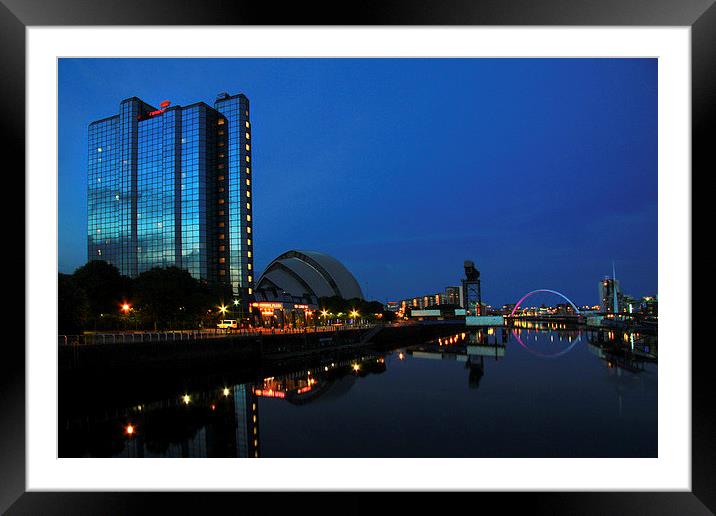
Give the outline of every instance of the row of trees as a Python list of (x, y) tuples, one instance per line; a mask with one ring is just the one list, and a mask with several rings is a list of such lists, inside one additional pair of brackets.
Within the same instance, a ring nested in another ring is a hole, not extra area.
[(134, 279), (122, 275), (116, 267), (104, 261), (90, 261), (70, 275), (58, 274), (58, 324), (60, 334), (80, 333), (85, 330), (152, 329), (167, 329), (196, 328), (215, 324), (216, 314), (217, 302), (231, 299), (230, 289), (223, 287), (212, 287), (193, 278), (188, 271), (175, 267), (155, 268), (140, 274)]
[(331, 319), (343, 319), (350, 318), (350, 313), (354, 310), (359, 313), (359, 318), (368, 320), (379, 319), (386, 321), (394, 320), (394, 312), (384, 311), (384, 305), (377, 301), (368, 301), (357, 298), (349, 299), (344, 299), (338, 296), (322, 297), (319, 300), (320, 311), (325, 310), (329, 312)]
[[(217, 310), (219, 304), (230, 304), (232, 299), (230, 287), (226, 286), (213, 287), (192, 277), (188, 271), (175, 267), (155, 268), (140, 274), (134, 279), (122, 275), (116, 267), (104, 261), (89, 261), (71, 274), (58, 274), (58, 322), (60, 334), (77, 334), (87, 330), (112, 330), (135, 329), (155, 330), (168, 329), (191, 329), (203, 327), (214, 327), (219, 317)], [(345, 299), (335, 296), (321, 298), (319, 302), (320, 309), (330, 312), (330, 319), (349, 319), (354, 310), (358, 312), (361, 319), (391, 321), (395, 314), (384, 311), (383, 303), (358, 299)]]

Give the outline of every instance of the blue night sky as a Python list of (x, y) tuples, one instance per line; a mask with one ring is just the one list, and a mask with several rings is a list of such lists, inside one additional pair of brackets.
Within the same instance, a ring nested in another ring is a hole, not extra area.
[(278, 254), (290, 249), (317, 250), (337, 257), (355, 274), (367, 298), (385, 301), (433, 293), (460, 282), (463, 261), (471, 258), (482, 273), (483, 300), (495, 305), (513, 302), (530, 289), (545, 288), (560, 290), (579, 304), (598, 303), (597, 281), (610, 272), (613, 259), (624, 291), (634, 296), (657, 294), (657, 59), (61, 59), (59, 65), (59, 271), (69, 273), (86, 262), (87, 126), (91, 121), (118, 113), (120, 100), (134, 95), (155, 106), (165, 99), (184, 106), (201, 100), (212, 106), (217, 92), (245, 93), (251, 101), (255, 262), (259, 272)]

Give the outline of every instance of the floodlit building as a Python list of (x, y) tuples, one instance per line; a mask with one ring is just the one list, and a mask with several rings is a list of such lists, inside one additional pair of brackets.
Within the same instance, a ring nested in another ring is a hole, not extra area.
[(364, 299), (360, 286), (353, 275), (340, 261), (326, 254), (312, 251), (291, 250), (280, 255), (270, 263), (260, 277), (257, 283), (257, 290), (275, 292), (276, 296), (285, 293), (297, 298), (306, 299), (315, 299), (336, 296), (346, 299)]
[(429, 307), (436, 307), (442, 305), (452, 305), (463, 308), (462, 291), (462, 287), (452, 286), (447, 286), (444, 292), (437, 293), (405, 299), (401, 300), (399, 312), (404, 313), (409, 309), (423, 310)]
[(118, 114), (92, 122), (89, 126), (88, 143), (88, 260), (104, 260), (118, 267), (121, 273), (133, 277), (154, 267), (176, 266), (188, 270), (195, 278), (214, 284), (229, 284), (234, 295), (245, 300), (252, 294), (253, 270), (251, 130), (248, 99), (244, 94), (232, 95), (223, 92), (216, 98), (213, 107), (201, 102), (181, 107), (164, 100), (157, 108), (136, 97), (120, 101)]
[(401, 308), (399, 303), (395, 301), (389, 301), (385, 303), (384, 307), (385, 311), (396, 313), (398, 313), (400, 309)]
[(336, 296), (346, 299), (364, 299), (360, 286), (353, 275), (340, 261), (326, 254), (313, 251), (293, 250), (281, 254), (270, 263), (257, 281), (252, 308), (260, 312), (263, 324), (270, 322), (298, 324), (308, 323), (312, 321), (319, 304), (319, 298)]
[[(621, 312), (622, 296), (619, 281), (609, 277), (605, 277), (599, 284), (599, 294), (602, 312), (615, 313)], [(618, 306), (615, 307), (615, 298)]]

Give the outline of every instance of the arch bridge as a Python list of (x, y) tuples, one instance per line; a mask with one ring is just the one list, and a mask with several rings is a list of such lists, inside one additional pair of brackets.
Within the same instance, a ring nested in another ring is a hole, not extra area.
[(515, 312), (521, 305), (525, 300), (536, 294), (541, 293), (549, 293), (554, 294), (561, 297), (571, 305), (575, 311), (576, 316), (581, 314), (578, 308), (568, 297), (561, 293), (557, 291), (549, 289), (536, 289), (524, 295), (515, 305), (509, 316), (510, 317), (514, 317)]

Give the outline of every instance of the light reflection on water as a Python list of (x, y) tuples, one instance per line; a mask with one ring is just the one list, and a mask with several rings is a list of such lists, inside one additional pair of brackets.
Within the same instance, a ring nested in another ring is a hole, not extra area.
[(521, 457), (657, 456), (657, 338), (613, 331), (571, 330), (565, 327), (535, 327), (531, 322), (529, 327), (497, 328), (459, 332), (427, 343), (383, 351), (363, 349), (352, 354), (332, 355), (282, 368), (273, 374), (269, 366), (247, 381), (194, 392), (178, 391), (173, 398), (153, 399), (98, 415), (73, 414), (60, 425), (60, 456), (163, 457)]

